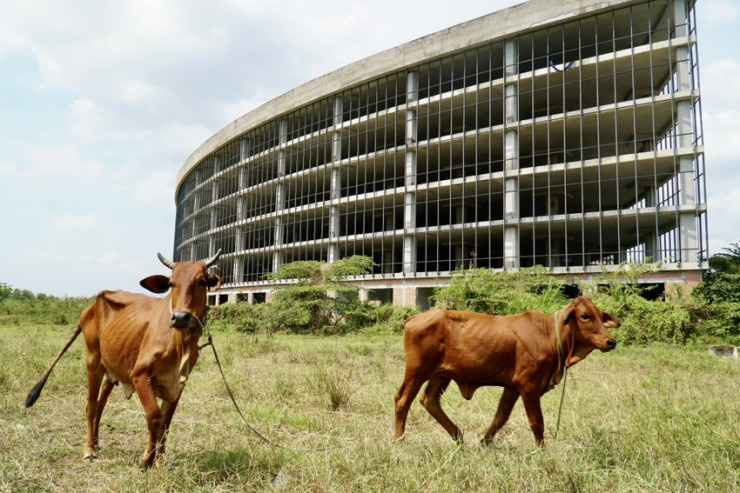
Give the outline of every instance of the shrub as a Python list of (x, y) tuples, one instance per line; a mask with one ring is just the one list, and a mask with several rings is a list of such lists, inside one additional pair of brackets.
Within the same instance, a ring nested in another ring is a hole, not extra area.
[(367, 333), (388, 334), (399, 334), (403, 333), (403, 327), (405, 320), (414, 314), (420, 311), (418, 307), (412, 306), (397, 306), (390, 304), (386, 304), (378, 306), (370, 305), (374, 317), (372, 323), (368, 324), (363, 331)]
[(440, 308), (470, 311), (503, 315), (518, 313), (529, 310), (537, 310), (547, 313), (561, 308), (569, 301), (562, 292), (565, 282), (557, 279), (545, 268), (540, 265), (515, 272), (495, 272), (490, 269), (475, 269), (465, 270), (454, 273), (449, 286), (438, 288), (433, 296), (434, 305)]

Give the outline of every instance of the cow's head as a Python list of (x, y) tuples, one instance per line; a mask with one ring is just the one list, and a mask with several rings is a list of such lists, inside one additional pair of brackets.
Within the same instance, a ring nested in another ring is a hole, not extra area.
[(571, 329), (577, 342), (583, 347), (600, 349), (602, 351), (610, 351), (616, 347), (617, 342), (607, 330), (609, 328), (617, 328), (621, 325), (616, 318), (602, 311), (589, 299), (577, 297), (563, 309), (563, 323), (568, 325)]
[(174, 262), (157, 253), (158, 257), (163, 264), (172, 270), (171, 276), (156, 275), (145, 278), (140, 282), (141, 286), (154, 293), (161, 294), (171, 290), (171, 310), (170, 326), (179, 329), (188, 329), (195, 321), (195, 317), (202, 319), (206, 306), (207, 290), (215, 291), (221, 286), (222, 280), (216, 273), (208, 273), (208, 268), (214, 264), (222, 253), (220, 249), (214, 256), (204, 261), (184, 262)]

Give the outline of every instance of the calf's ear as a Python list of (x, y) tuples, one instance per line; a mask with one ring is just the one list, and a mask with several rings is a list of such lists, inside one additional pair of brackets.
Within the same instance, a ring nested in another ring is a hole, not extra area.
[(621, 324), (620, 323), (616, 318), (611, 315), (607, 313), (602, 313), (603, 317), (602, 318), (602, 322), (605, 328), (619, 328)]
[(146, 278), (140, 281), (140, 285), (146, 289), (154, 293), (161, 294), (166, 293), (169, 289), (169, 278), (165, 276), (161, 275), (154, 275)]
[(208, 275), (208, 285), (210, 289), (210, 291), (215, 291), (219, 289), (222, 283), (222, 279), (216, 274), (212, 273)]
[(579, 303), (579, 301), (577, 297), (576, 299), (567, 305), (562, 311), (563, 319), (563, 323), (567, 323), (574, 310), (575, 306)]

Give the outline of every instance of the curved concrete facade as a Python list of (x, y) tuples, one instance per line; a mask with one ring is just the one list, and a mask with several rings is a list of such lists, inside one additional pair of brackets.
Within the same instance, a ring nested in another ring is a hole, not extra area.
[(177, 212), (174, 255), (176, 260), (203, 258), (222, 248), (221, 270), (226, 295), (260, 296), (271, 288), (262, 277), (282, 263), (300, 260), (333, 261), (350, 255), (368, 255), (378, 264), (374, 274), (357, 282), (371, 289), (380, 301), (422, 305), (430, 287), (445, 281), (453, 270), (470, 266), (509, 270), (540, 263), (567, 277), (586, 277), (602, 267), (626, 261), (662, 260), (668, 268), (664, 281), (685, 282), (697, 281), (707, 255), (706, 206), (697, 49), (693, 0), (555, 2), (535, 0), (449, 28), (378, 54), (311, 81), (271, 101), (227, 125), (195, 150), (178, 173), (176, 194)]

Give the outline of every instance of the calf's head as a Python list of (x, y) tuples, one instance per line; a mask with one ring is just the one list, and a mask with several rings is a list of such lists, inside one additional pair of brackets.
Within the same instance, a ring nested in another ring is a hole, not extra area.
[(616, 347), (617, 342), (607, 330), (609, 328), (617, 328), (621, 325), (616, 318), (602, 311), (589, 299), (577, 297), (563, 309), (563, 323), (568, 325), (571, 329), (577, 342), (586, 347), (598, 349), (602, 351), (610, 351)]
[(222, 280), (216, 273), (208, 273), (208, 268), (214, 264), (222, 253), (220, 249), (214, 256), (204, 261), (184, 262), (173, 262), (159, 253), (158, 257), (163, 264), (172, 270), (171, 276), (156, 275), (145, 278), (140, 282), (141, 286), (152, 292), (159, 294), (171, 292), (170, 310), (171, 314), (170, 326), (179, 329), (187, 329), (194, 323), (196, 318), (202, 318), (206, 307), (207, 290), (215, 291), (221, 286)]

